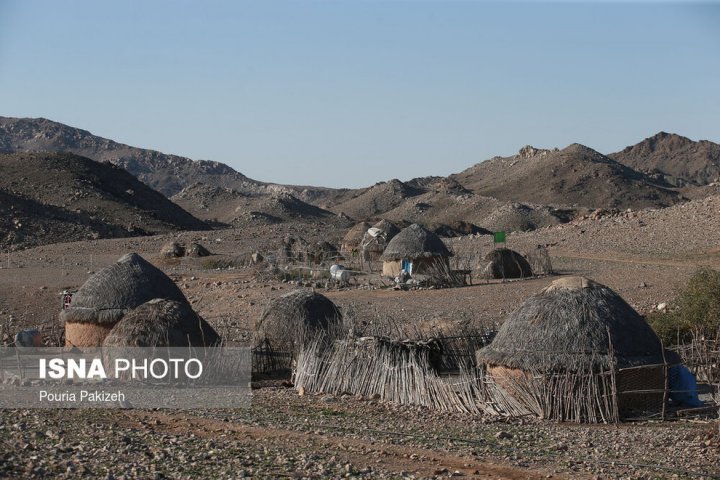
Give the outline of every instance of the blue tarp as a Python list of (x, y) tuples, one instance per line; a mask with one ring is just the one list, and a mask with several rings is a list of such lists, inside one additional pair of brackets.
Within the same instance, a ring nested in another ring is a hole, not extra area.
[(694, 376), (686, 366), (682, 365), (678, 365), (670, 368), (669, 383), (670, 381), (670, 398), (674, 404), (691, 408), (702, 406), (702, 402), (699, 400), (696, 380)]

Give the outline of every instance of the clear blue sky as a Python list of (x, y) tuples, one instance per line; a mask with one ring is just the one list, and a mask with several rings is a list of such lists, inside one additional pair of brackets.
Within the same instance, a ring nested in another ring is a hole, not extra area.
[(720, 3), (582, 2), (573, 3), (453, 1), (114, 1), (0, 0), (0, 116), (46, 117), (129, 144), (200, 159), (221, 160), (254, 179), (284, 183), (358, 187), (389, 179), (449, 174), (496, 155), (509, 155), (526, 144), (561, 148), (575, 141), (609, 154), (662, 130), (720, 142)]

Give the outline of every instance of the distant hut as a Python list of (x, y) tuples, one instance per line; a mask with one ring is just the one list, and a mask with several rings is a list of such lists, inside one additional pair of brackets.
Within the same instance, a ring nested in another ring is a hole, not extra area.
[[(634, 409), (657, 409), (662, 406), (665, 383), (662, 362), (679, 363), (679, 357), (672, 352), (664, 351), (661, 342), (646, 321), (618, 295), (607, 287), (582, 277), (566, 277), (555, 281), (539, 293), (529, 298), (506, 319), (491, 344), (477, 351), (477, 362), (486, 366), (488, 373), (497, 384), (522, 403), (531, 397), (521, 386), (567, 374), (616, 371), (617, 406), (621, 414)], [(558, 402), (550, 395), (535, 401), (541, 402)], [(532, 391), (543, 391), (535, 385)], [(600, 391), (600, 396), (613, 393)], [(641, 393), (629, 393), (630, 389)], [(638, 370), (629, 367), (644, 367)]]
[(185, 256), (185, 249), (182, 245), (175, 241), (171, 241), (164, 244), (161, 248), (160, 253), (161, 257), (168, 258), (177, 258)]
[(363, 256), (366, 260), (375, 261), (380, 259), (388, 243), (400, 232), (400, 228), (390, 221), (383, 219), (375, 224), (366, 231), (361, 242), (361, 249)]
[(221, 339), (216, 331), (201, 317), (195, 313), (188, 303), (162, 299), (154, 299), (139, 306), (124, 316), (112, 329), (103, 342), (103, 347), (180, 347), (191, 346), (198, 347), (218, 345)]
[(405, 271), (411, 274), (422, 274), (439, 265), (449, 268), (449, 258), (453, 255), (438, 236), (417, 224), (412, 224), (396, 235), (388, 244), (382, 256), (383, 264), (383, 275), (394, 277)]
[(129, 311), (154, 298), (162, 298), (187, 303), (186, 298), (174, 282), (161, 271), (135, 253), (123, 255), (115, 264), (102, 269), (89, 278), (73, 297), (70, 307), (62, 310), (59, 316), (60, 321), (65, 324), (65, 333), (66, 345), (82, 347), (102, 345), (105, 338), (118, 321)]
[(309, 242), (300, 236), (292, 235), (286, 235), (283, 240), (283, 242), (278, 255), (279, 259), (284, 263), (304, 263), (307, 259), (308, 250), (310, 246)]
[(326, 297), (309, 289), (297, 289), (273, 300), (262, 316), (257, 327), (256, 346), (264, 345), (277, 352), (287, 352), (296, 353), (309, 334), (311, 336), (321, 331), (330, 331), (340, 325), (342, 320), (340, 312), (333, 302)]
[(346, 258), (350, 259), (359, 256), (362, 241), (365, 234), (371, 226), (368, 222), (361, 222), (350, 228), (342, 240), (340, 250), (341, 254)]
[(340, 252), (338, 251), (337, 247), (326, 241), (320, 241), (307, 247), (307, 255), (309, 262), (318, 265), (325, 264), (329, 262), (333, 262), (340, 256)]
[(533, 274), (530, 264), (524, 256), (517, 252), (506, 248), (499, 248), (493, 250), (486, 255), (480, 265), (481, 275), (486, 278), (500, 279), (515, 278), (524, 278), (531, 277)]
[(206, 257), (210, 255), (210, 251), (199, 243), (195, 242), (191, 242), (189, 246), (185, 250), (185, 255), (189, 257)]

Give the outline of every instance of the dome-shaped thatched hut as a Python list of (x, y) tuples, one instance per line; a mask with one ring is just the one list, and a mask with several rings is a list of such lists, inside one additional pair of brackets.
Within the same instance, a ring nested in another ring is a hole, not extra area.
[(122, 318), (112, 329), (103, 342), (103, 347), (178, 347), (193, 346), (198, 347), (219, 345), (220, 338), (216, 331), (185, 302), (162, 299), (154, 299), (137, 307)]
[(365, 222), (361, 222), (350, 228), (342, 240), (340, 250), (341, 254), (347, 258), (351, 258), (359, 254), (363, 238), (368, 229), (371, 227), (369, 223)]
[(90, 277), (72, 298), (71, 305), (60, 312), (59, 319), (65, 326), (66, 346), (100, 346), (112, 328), (127, 312), (154, 298), (161, 298), (187, 303), (186, 299), (175, 283), (160, 270), (136, 254), (132, 253), (123, 256), (114, 264), (102, 269)]
[(295, 353), (307, 336), (311, 336), (321, 331), (328, 331), (340, 325), (342, 321), (341, 314), (335, 304), (326, 297), (309, 289), (298, 289), (274, 299), (262, 315), (257, 328), (256, 345), (266, 345), (276, 352), (288, 352)]
[(380, 259), (388, 243), (400, 232), (400, 228), (390, 221), (383, 219), (376, 223), (365, 232), (361, 244), (361, 248), (364, 258), (368, 260), (375, 261)]
[(189, 257), (206, 257), (211, 255), (210, 251), (205, 247), (199, 243), (195, 242), (191, 242), (189, 246), (185, 250), (185, 255)]
[[(609, 288), (582, 277), (567, 277), (555, 281), (541, 292), (528, 299), (506, 319), (491, 344), (477, 351), (477, 364), (484, 364), (490, 376), (511, 394), (515, 393), (519, 385), (540, 375), (552, 376), (581, 372), (616, 372), (617, 402), (620, 411), (662, 405), (665, 382), (663, 365), (664, 359), (671, 363), (679, 363), (677, 355), (663, 349), (661, 342), (646, 321), (618, 295)], [(646, 393), (623, 393), (632, 390)], [(643, 366), (639, 371), (630, 368)]]
[(411, 274), (421, 274), (430, 270), (438, 265), (449, 268), (449, 258), (453, 255), (438, 236), (417, 224), (412, 224), (396, 235), (388, 244), (382, 256), (383, 264), (383, 275), (393, 277), (399, 275), (403, 270)]
[(481, 275), (485, 278), (501, 279), (514, 278), (524, 278), (531, 277), (533, 273), (530, 265), (526, 258), (518, 252), (505, 248), (500, 248), (490, 251), (484, 258), (481, 264)]
[(160, 256), (166, 258), (177, 258), (182, 257), (186, 254), (185, 249), (182, 245), (175, 241), (171, 241), (164, 244), (161, 248), (160, 252)]
[(278, 253), (278, 257), (282, 263), (302, 263), (306, 261), (310, 244), (303, 237), (289, 234), (283, 238), (282, 245)]
[(326, 241), (320, 241), (308, 246), (307, 253), (308, 261), (313, 264), (320, 265), (336, 261), (341, 256), (336, 246)]

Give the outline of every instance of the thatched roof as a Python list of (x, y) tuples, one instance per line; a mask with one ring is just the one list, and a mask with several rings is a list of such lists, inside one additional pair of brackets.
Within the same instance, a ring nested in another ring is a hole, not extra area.
[(396, 260), (429, 257), (449, 257), (453, 255), (438, 236), (417, 224), (412, 224), (396, 235), (388, 244), (382, 256), (382, 260)]
[(103, 347), (161, 347), (208, 346), (219, 345), (220, 338), (216, 331), (203, 319), (193, 311), (188, 303), (163, 299), (154, 299), (141, 305), (127, 314), (122, 320), (115, 325), (103, 343)]
[(191, 242), (185, 251), (185, 255), (191, 257), (205, 257), (210, 255), (209, 250), (202, 245), (196, 242)]
[(300, 262), (305, 261), (309, 245), (309, 242), (300, 236), (288, 234), (283, 238), (282, 245), (278, 253), (279, 253), (278, 257), (284, 261), (291, 262), (295, 261)]
[[(538, 370), (545, 372), (567, 371), (590, 368), (610, 368), (609, 345), (611, 341), (614, 354), (614, 363), (617, 368), (662, 363), (663, 353), (661, 342), (646, 321), (616, 293), (607, 287), (584, 278), (575, 277), (557, 280), (541, 292), (528, 299), (505, 320), (492, 343), (477, 351), (477, 362), (481, 363), (533, 371)], [(678, 357), (670, 352), (665, 352), (668, 362), (678, 362)]]
[(165, 243), (161, 248), (160, 253), (161, 257), (170, 258), (174, 258), (181, 257), (185, 255), (185, 248), (177, 242), (173, 241)]
[(385, 241), (389, 241), (401, 231), (400, 228), (393, 223), (385, 219), (381, 220), (372, 226), (375, 228), (377, 228), (383, 232), (385, 237)]
[(526, 258), (518, 252), (505, 248), (491, 250), (484, 258), (480, 266), (484, 277), (497, 279), (514, 278), (526, 278), (532, 276), (532, 270), (530, 265)]
[(327, 261), (332, 261), (341, 255), (338, 248), (326, 241), (319, 241), (309, 246), (307, 250), (308, 259), (317, 265)]
[(135, 253), (123, 255), (116, 263), (104, 268), (91, 276), (72, 298), (71, 308), (62, 310), (59, 317), (62, 322), (111, 323), (118, 321), (130, 310), (154, 298), (162, 298), (184, 302), (188, 301), (174, 282), (161, 271)]
[(307, 334), (314, 334), (320, 331), (327, 331), (341, 323), (341, 314), (333, 302), (326, 297), (309, 289), (297, 289), (273, 300), (260, 319), (257, 330), (257, 343), (268, 342), (274, 351), (294, 352), (301, 344)]
[(350, 228), (346, 234), (343, 238), (341, 243), (345, 246), (358, 246), (361, 242), (365, 234), (370, 227), (370, 224), (366, 222), (362, 222), (357, 224)]

